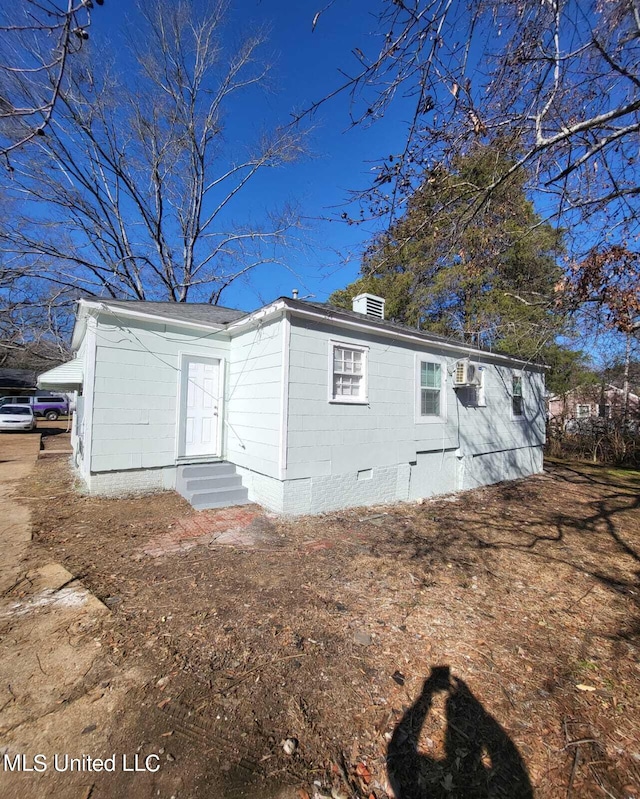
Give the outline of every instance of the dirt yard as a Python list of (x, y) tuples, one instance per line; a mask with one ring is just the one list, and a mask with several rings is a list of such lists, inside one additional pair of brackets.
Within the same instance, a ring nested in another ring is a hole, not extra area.
[[(128, 693), (125, 707), (92, 721), (105, 752), (157, 753), (173, 787), (158, 781), (158, 796), (266, 797), (286, 785), (293, 796), (424, 799), (435, 797), (640, 797), (639, 595), (640, 553), (640, 473), (553, 464), (544, 475), (419, 504), (360, 509), (291, 520), (268, 516), (255, 506), (196, 513), (175, 493), (117, 500), (88, 498), (76, 493), (51, 460), (41, 460), (20, 492), (32, 511), (34, 559), (60, 563), (112, 611), (91, 635), (113, 668), (147, 674)], [(100, 774), (89, 780), (88, 797), (122, 797), (123, 776)], [(90, 729), (82, 751), (94, 751)], [(3, 624), (4, 640), (19, 619)]]

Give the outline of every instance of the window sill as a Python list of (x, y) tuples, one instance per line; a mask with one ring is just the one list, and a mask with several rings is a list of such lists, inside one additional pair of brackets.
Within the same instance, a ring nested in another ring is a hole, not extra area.
[(354, 398), (352, 399), (344, 397), (346, 398), (332, 398), (328, 400), (329, 404), (335, 404), (358, 405), (369, 405), (368, 398)]
[(428, 416), (422, 417), (416, 417), (415, 422), (417, 424), (442, 424), (447, 422), (447, 418), (442, 416)]

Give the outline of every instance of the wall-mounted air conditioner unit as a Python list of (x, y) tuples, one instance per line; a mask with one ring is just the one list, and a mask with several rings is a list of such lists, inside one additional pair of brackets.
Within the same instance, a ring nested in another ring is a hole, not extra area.
[(455, 387), (481, 386), (481, 372), (478, 366), (472, 363), (467, 359), (463, 359), (456, 362), (453, 382)]

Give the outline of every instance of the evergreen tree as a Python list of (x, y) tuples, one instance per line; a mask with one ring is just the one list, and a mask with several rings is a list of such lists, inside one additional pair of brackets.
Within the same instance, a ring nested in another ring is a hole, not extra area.
[(531, 358), (540, 356), (567, 324), (558, 307), (556, 291), (563, 277), (558, 258), (562, 251), (562, 233), (539, 217), (525, 192), (526, 175), (518, 171), (485, 196), (478, 189), (490, 186), (513, 160), (512, 149), (495, 142), (490, 146), (477, 146), (457, 159), (451, 171), (437, 167), (425, 174), (421, 185), (409, 200), (405, 214), (387, 231), (376, 238), (364, 254), (359, 280), (331, 296), (332, 303), (349, 308), (352, 297), (365, 291), (386, 297), (388, 318), (465, 341)]

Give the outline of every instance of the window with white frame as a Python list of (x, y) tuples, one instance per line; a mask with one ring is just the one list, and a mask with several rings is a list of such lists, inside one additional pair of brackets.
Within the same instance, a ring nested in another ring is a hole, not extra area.
[(367, 352), (366, 348), (358, 348), (340, 344), (331, 344), (331, 400), (339, 402), (367, 402), (367, 387), (366, 378)]
[(445, 417), (445, 401), (443, 389), (444, 371), (446, 366), (438, 361), (419, 358), (417, 362), (417, 420), (422, 421), (435, 421)]
[(591, 404), (578, 404), (576, 407), (576, 419), (585, 419), (590, 417), (591, 413)]
[(521, 417), (524, 415), (523, 390), (523, 383), (521, 375), (512, 375), (512, 414), (514, 418)]

